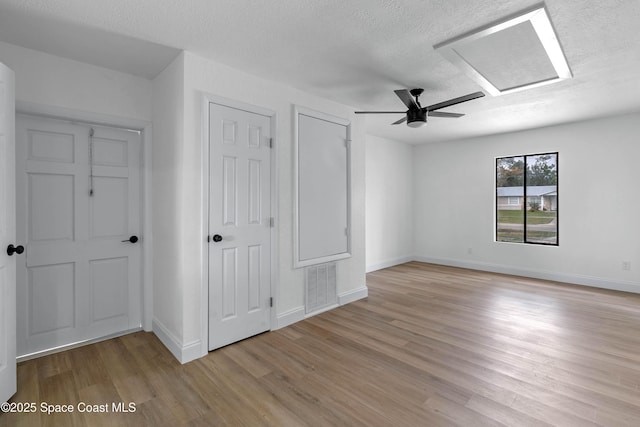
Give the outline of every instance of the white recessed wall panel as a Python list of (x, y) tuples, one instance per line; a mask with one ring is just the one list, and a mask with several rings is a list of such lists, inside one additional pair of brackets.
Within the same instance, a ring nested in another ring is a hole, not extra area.
[(350, 141), (350, 126), (348, 121), (297, 107), (297, 156), (296, 160), (297, 184), (296, 192), (297, 200), (297, 247), (295, 263), (298, 267), (349, 257), (350, 245), (349, 241), (350, 183), (349, 145)]
[(261, 281), (262, 249), (261, 245), (253, 245), (248, 247), (248, 307), (247, 305), (249, 313), (254, 310), (260, 309), (260, 302), (261, 294), (260, 290), (261, 286)]
[(74, 175), (67, 175), (28, 173), (28, 214), (30, 218), (29, 225), (29, 241), (57, 240), (74, 240)]
[(48, 265), (28, 268), (28, 281), (29, 299), (28, 308), (29, 334), (32, 335), (61, 330), (75, 326), (75, 303), (76, 293), (75, 272), (74, 263), (64, 263), (66, 264)]
[(248, 146), (251, 148), (260, 148), (261, 134), (261, 129), (260, 127), (250, 126), (248, 129)]
[(127, 140), (118, 140), (103, 138), (93, 138), (92, 145), (92, 159), (94, 165), (115, 166), (125, 167), (128, 166), (128, 151), (129, 145)]
[(28, 160), (60, 162), (63, 163), (73, 163), (75, 157), (74, 148), (74, 134), (69, 134), (30, 130), (28, 133)]
[(222, 140), (224, 144), (228, 144), (233, 145), (236, 143), (237, 125), (236, 121), (226, 120), (222, 120)]
[(238, 282), (237, 249), (235, 248), (222, 249), (222, 318), (224, 319), (236, 316), (237, 312), (237, 292)]
[(261, 202), (262, 198), (261, 183), (261, 160), (248, 159), (248, 172), (249, 176), (248, 183), (249, 188), (248, 189), (248, 224), (261, 224), (261, 210), (262, 205)]
[(92, 293), (93, 322), (121, 316), (126, 316), (128, 312), (129, 265), (127, 256), (119, 258), (94, 260), (90, 260), (90, 278)]
[(128, 233), (129, 207), (128, 201), (129, 199), (129, 187), (127, 178), (101, 177), (93, 177), (93, 186), (94, 192), (90, 199), (91, 213), (91, 238), (122, 236)]
[(228, 226), (235, 225), (237, 222), (236, 214), (237, 210), (237, 162), (235, 157), (225, 157), (223, 159), (223, 198), (222, 202), (223, 216), (223, 225)]

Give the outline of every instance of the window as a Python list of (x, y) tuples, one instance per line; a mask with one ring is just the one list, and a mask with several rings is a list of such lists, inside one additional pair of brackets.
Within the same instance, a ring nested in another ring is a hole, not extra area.
[(496, 241), (548, 245), (558, 245), (558, 153), (549, 153), (496, 158)]

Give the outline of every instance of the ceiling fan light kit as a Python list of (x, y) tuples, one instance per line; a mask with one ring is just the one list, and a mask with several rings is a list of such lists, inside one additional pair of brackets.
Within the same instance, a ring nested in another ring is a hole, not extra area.
[(407, 113), (407, 126), (415, 128), (425, 126), (427, 122), (427, 111), (421, 109), (419, 110), (409, 110)]

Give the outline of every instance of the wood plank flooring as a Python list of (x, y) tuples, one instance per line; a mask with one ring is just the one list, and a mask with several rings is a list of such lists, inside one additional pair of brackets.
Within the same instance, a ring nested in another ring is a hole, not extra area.
[[(19, 391), (12, 402), (35, 402), (39, 407), (35, 414), (0, 414), (0, 426), (218, 426), (501, 426), (640, 426), (640, 295), (413, 262), (368, 274), (369, 297), (282, 329), (266, 333), (216, 351), (199, 360), (181, 366), (152, 334), (142, 332), (21, 363), (18, 368)], [(39, 410), (42, 403), (74, 405), (74, 413), (46, 415)], [(79, 413), (78, 403), (109, 406), (110, 413)], [(113, 413), (112, 402), (135, 403), (135, 412)]]

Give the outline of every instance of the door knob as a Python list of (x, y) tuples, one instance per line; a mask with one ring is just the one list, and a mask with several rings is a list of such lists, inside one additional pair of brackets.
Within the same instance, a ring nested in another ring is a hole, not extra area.
[(212, 240), (215, 242), (219, 242), (223, 240), (222, 236), (218, 234), (214, 234), (216, 235), (213, 235)]
[(124, 240), (122, 240), (122, 242), (126, 242), (135, 243), (140, 239), (136, 236), (134, 235), (129, 238), (130, 239)]
[(7, 248), (7, 254), (11, 257), (14, 253), (21, 254), (24, 252), (24, 248), (21, 244), (16, 247), (15, 248), (13, 244), (9, 244)]

